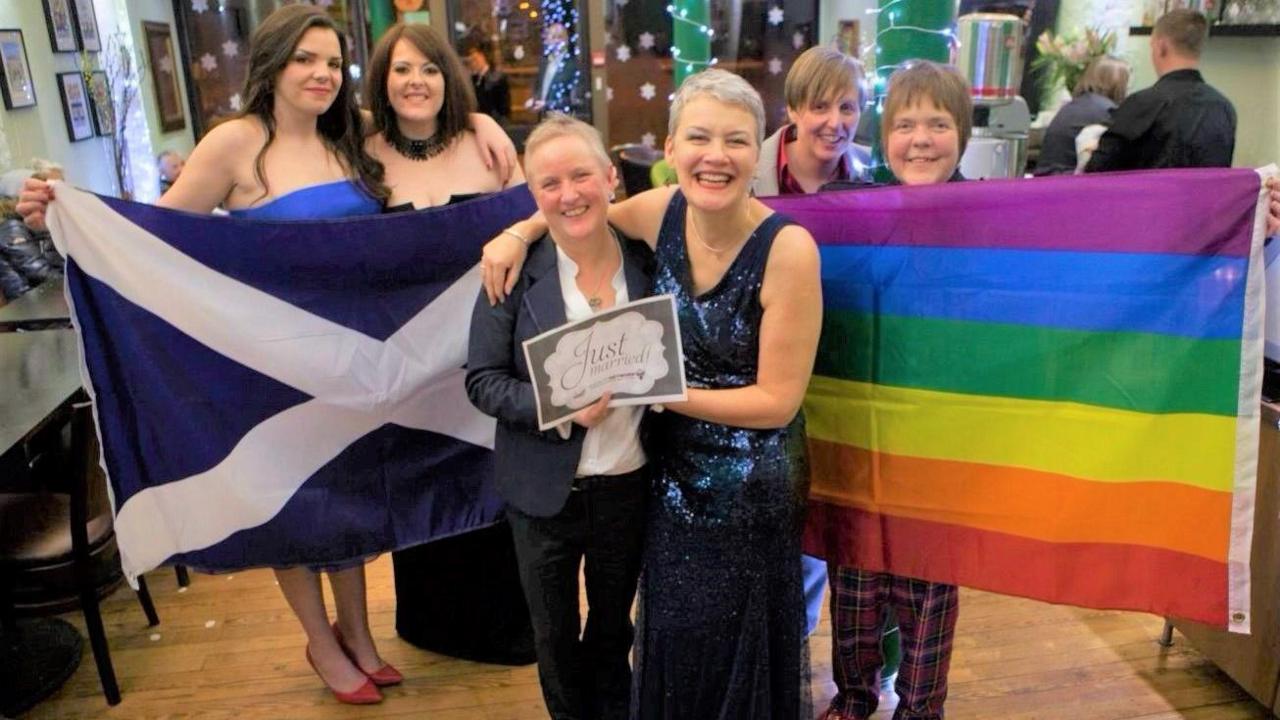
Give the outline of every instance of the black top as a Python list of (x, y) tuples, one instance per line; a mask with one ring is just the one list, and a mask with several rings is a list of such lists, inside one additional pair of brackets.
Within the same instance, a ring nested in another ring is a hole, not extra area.
[(1117, 106), (1110, 98), (1096, 93), (1083, 93), (1062, 107), (1053, 118), (1045, 133), (1042, 147), (1034, 174), (1038, 176), (1074, 173), (1077, 163), (1075, 139), (1084, 127), (1095, 124), (1110, 125), (1112, 113)]
[(501, 124), (505, 124), (508, 120), (510, 115), (510, 91), (509, 82), (505, 74), (495, 69), (491, 69), (482, 75), (473, 75), (472, 77), (478, 112), (491, 116)]
[[(451, 195), (445, 204), (440, 206), (457, 204), (488, 195), (490, 193), (466, 193), (462, 194)], [(410, 202), (406, 202), (398, 205), (385, 207), (383, 213), (406, 212), (430, 208), (417, 208)]]
[(1090, 172), (1139, 169), (1204, 167), (1230, 167), (1232, 159), (1236, 126), (1236, 115), (1231, 103), (1220, 93), (1206, 83), (1197, 69), (1187, 69), (1166, 73), (1150, 88), (1131, 95), (1114, 112), (1112, 125), (1102, 138), (1086, 169)]

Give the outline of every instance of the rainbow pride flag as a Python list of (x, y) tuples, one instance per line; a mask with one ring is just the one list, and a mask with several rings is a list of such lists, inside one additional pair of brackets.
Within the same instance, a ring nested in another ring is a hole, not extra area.
[(1195, 170), (863, 190), (767, 200), (809, 229), (819, 241), (823, 263), (824, 325), (806, 408), (813, 471), (805, 550), (835, 563), (1087, 607), (1141, 610), (1248, 632), (1250, 548), (1258, 439), (1262, 352), (1262, 248), (1264, 220), (1260, 175), (1250, 170)]

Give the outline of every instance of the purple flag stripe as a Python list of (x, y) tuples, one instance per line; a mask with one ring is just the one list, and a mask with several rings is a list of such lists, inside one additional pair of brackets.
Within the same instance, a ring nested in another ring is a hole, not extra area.
[[(955, 183), (918, 187), (892, 187), (763, 199), (771, 208), (787, 214), (809, 230), (821, 245), (886, 245), (1187, 254), (1248, 257), (1260, 177), (1249, 169), (1195, 169), (1038, 178), (1034, 180), (1001, 180)], [(1204, 221), (1209, 217), (1219, 218), (1212, 225)]]

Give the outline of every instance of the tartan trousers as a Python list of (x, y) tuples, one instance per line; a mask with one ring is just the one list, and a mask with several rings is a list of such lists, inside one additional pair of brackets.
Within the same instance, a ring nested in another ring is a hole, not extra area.
[(902, 658), (895, 689), (900, 699), (893, 720), (941, 720), (947, 691), (947, 680), (958, 610), (958, 590), (956, 586), (839, 566), (830, 574), (833, 645), (833, 675), (838, 690), (823, 720), (864, 720), (874, 713), (879, 703), (879, 674), (883, 664), (881, 638), (888, 612), (895, 612), (900, 630)]

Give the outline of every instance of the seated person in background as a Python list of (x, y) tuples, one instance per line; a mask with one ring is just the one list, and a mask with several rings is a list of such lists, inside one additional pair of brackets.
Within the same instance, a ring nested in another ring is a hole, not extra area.
[(160, 153), (157, 157), (157, 166), (159, 178), (159, 189), (162, 196), (173, 184), (178, 178), (185, 164), (185, 160), (181, 154), (171, 150), (167, 150)]
[(508, 78), (505, 74), (493, 67), (493, 44), (485, 38), (474, 36), (469, 36), (458, 43), (458, 53), (470, 73), (477, 104), (477, 111), (492, 117), (504, 126), (509, 122), (510, 110), (510, 90)]
[(1236, 115), (1230, 101), (1204, 81), (1198, 69), (1201, 50), (1208, 31), (1208, 23), (1203, 15), (1194, 10), (1176, 9), (1162, 16), (1155, 25), (1150, 40), (1151, 60), (1159, 79), (1152, 87), (1129, 96), (1112, 114), (1112, 123), (1086, 167), (1086, 172), (1143, 169), (1204, 167), (1230, 167), (1232, 159), (1236, 128)]
[(1085, 127), (1093, 125), (1110, 126), (1112, 111), (1125, 99), (1130, 73), (1128, 65), (1118, 58), (1106, 56), (1097, 58), (1091, 63), (1073, 89), (1073, 99), (1059, 110), (1047, 128), (1035, 175), (1039, 176), (1075, 173), (1078, 165), (1076, 147), (1076, 139)]

